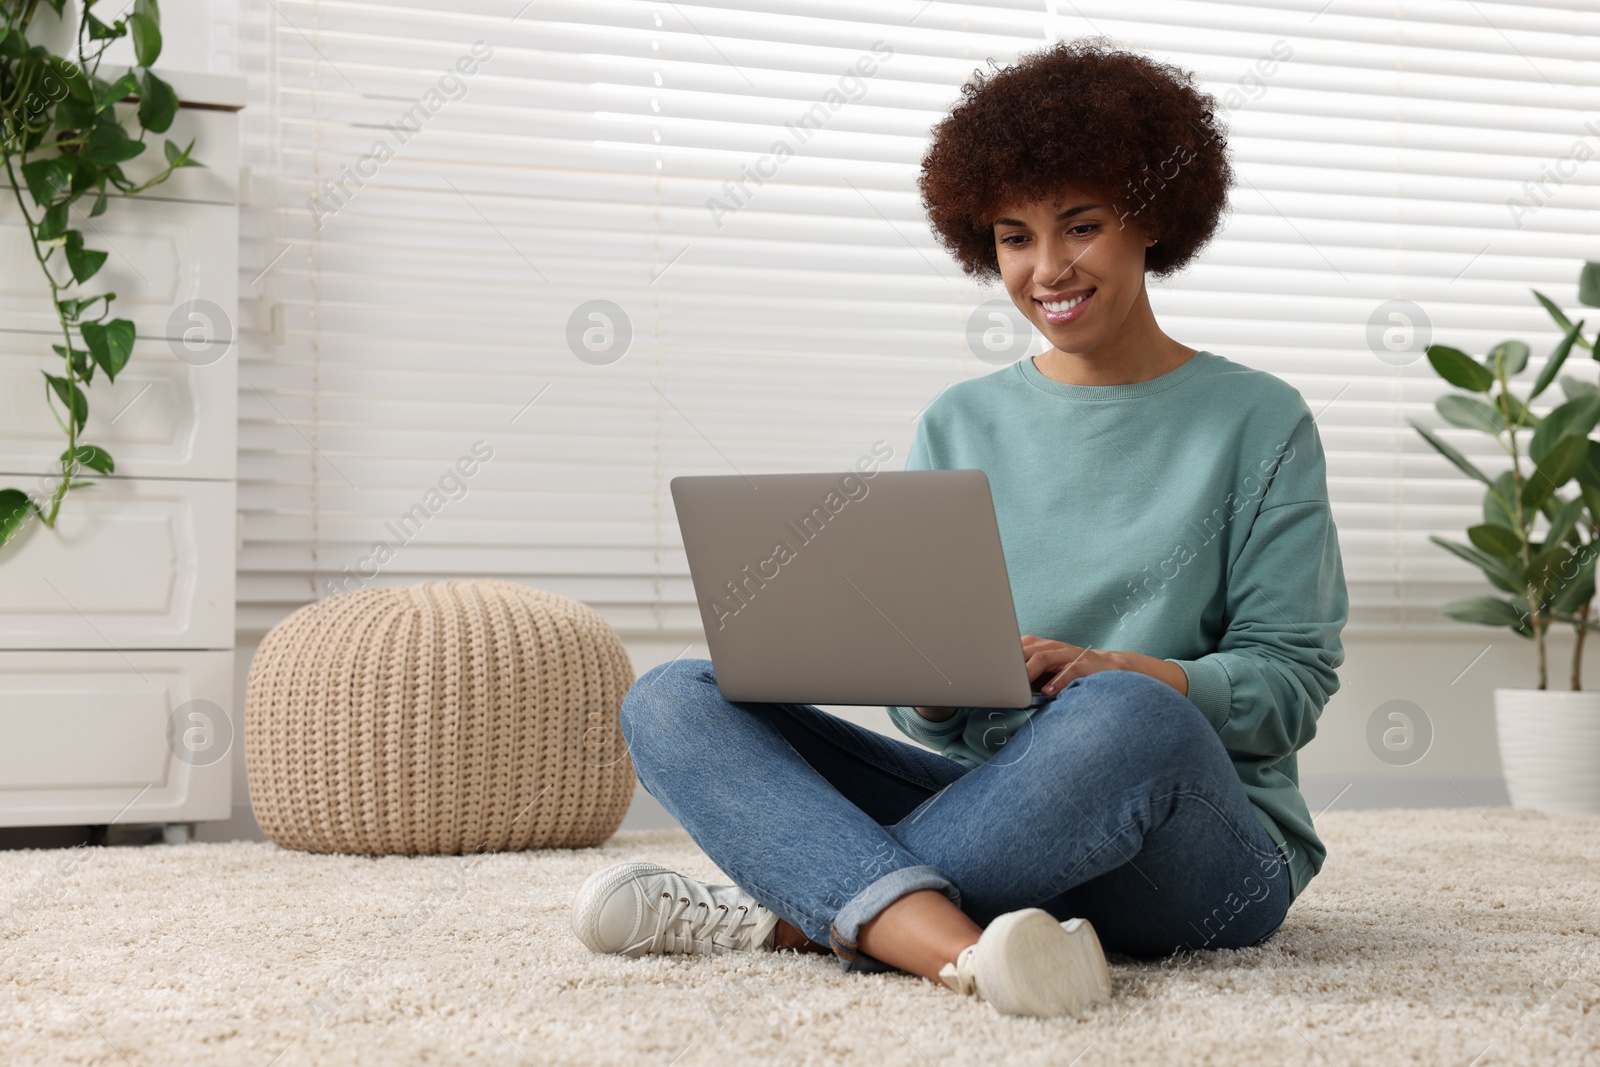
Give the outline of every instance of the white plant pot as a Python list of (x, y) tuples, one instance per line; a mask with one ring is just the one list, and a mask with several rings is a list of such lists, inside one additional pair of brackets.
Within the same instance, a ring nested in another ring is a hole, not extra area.
[(1600, 814), (1600, 691), (1496, 689), (1494, 693), (1499, 750), (1511, 803), (1515, 807), (1569, 814)]

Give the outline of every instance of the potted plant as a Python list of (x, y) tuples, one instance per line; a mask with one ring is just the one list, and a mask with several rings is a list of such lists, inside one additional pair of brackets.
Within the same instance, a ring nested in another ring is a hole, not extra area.
[[(1445, 605), (1442, 612), (1461, 621), (1508, 628), (1534, 643), (1537, 687), (1494, 690), (1496, 726), (1503, 768), (1512, 805), (1549, 811), (1600, 813), (1600, 692), (1582, 691), (1581, 670), (1585, 636), (1600, 623), (1592, 619), (1596, 558), (1600, 553), (1600, 443), (1589, 436), (1600, 421), (1600, 388), (1567, 375), (1558, 379), (1566, 398), (1541, 417), (1528, 408), (1553, 382), (1575, 346), (1600, 359), (1595, 342), (1583, 338), (1584, 319), (1573, 323), (1551, 299), (1532, 291), (1564, 333), (1523, 397), (1513, 391), (1512, 380), (1526, 369), (1531, 351), (1525, 343), (1510, 339), (1495, 346), (1481, 361), (1449, 346), (1429, 345), (1426, 354), (1435, 371), (1458, 390), (1438, 397), (1435, 408), (1446, 423), (1492, 435), (1508, 458), (1508, 468), (1491, 475), (1426, 428), (1412, 421), (1417, 433), (1461, 471), (1484, 485), (1483, 520), (1466, 529), (1467, 544), (1432, 535), (1433, 542), (1480, 568), (1501, 594), (1468, 598)], [(1552, 625), (1575, 628), (1569, 691), (1548, 689), (1547, 633)], [(1580, 273), (1578, 299), (1587, 306), (1600, 307), (1600, 263), (1588, 262)]]

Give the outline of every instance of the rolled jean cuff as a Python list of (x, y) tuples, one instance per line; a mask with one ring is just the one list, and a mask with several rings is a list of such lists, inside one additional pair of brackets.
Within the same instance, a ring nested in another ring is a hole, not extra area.
[(960, 892), (950, 880), (932, 866), (918, 865), (891, 871), (867, 886), (847, 902), (836, 915), (829, 929), (829, 947), (840, 961), (843, 970), (885, 970), (892, 969), (858, 952), (857, 943), (860, 926), (875, 917), (897, 899), (911, 892), (926, 889), (938, 889), (959, 907)]

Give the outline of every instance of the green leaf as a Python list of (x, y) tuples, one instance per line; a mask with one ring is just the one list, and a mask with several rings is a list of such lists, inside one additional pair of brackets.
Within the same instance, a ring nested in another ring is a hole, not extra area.
[(47, 56), (45, 62), (61, 80), (66, 89), (67, 97), (80, 103), (93, 104), (93, 86), (83, 70), (78, 65), (67, 59), (57, 56)]
[(1597, 555), (1595, 544), (1592, 542), (1575, 555), (1581, 560), (1576, 574), (1563, 580), (1550, 598), (1548, 608), (1563, 614), (1570, 614), (1594, 598), (1595, 594), (1595, 567)]
[(1564, 502), (1553, 519), (1546, 535), (1546, 544), (1565, 542), (1570, 538), (1576, 543), (1575, 532), (1578, 521), (1583, 514), (1586, 504), (1584, 498), (1581, 494), (1570, 501)]
[(1491, 596), (1483, 596), (1449, 603), (1440, 608), (1443, 613), (1459, 621), (1494, 626), (1508, 626), (1519, 630), (1525, 628), (1524, 616), (1510, 602)]
[(1572, 347), (1580, 333), (1584, 320), (1580, 320), (1566, 328), (1566, 332), (1561, 340), (1552, 351), (1536, 380), (1528, 399), (1536, 398), (1551, 382), (1568, 356)]
[(1446, 458), (1465, 474), (1487, 484), (1491, 484), (1490, 479), (1461, 453), (1435, 436), (1432, 432), (1418, 424), (1413, 420), (1407, 420), (1432, 447)]
[(1486, 361), (1491, 368), (1497, 368), (1507, 377), (1513, 376), (1525, 368), (1530, 355), (1530, 349), (1526, 343), (1516, 340), (1506, 340), (1495, 346), (1487, 356)]
[(1426, 350), (1427, 357), (1437, 373), (1452, 385), (1474, 392), (1484, 393), (1489, 391), (1495, 380), (1493, 373), (1486, 367), (1459, 350), (1451, 347), (1440, 345), (1429, 345)]
[(56, 129), (64, 131), (88, 129), (94, 122), (94, 111), (91, 103), (68, 96), (57, 104), (55, 123)]
[(1536, 509), (1554, 492), (1573, 478), (1586, 459), (1590, 445), (1596, 443), (1583, 436), (1566, 435), (1560, 438), (1552, 445), (1523, 485), (1522, 500), (1525, 509)]
[(84, 248), (82, 234), (78, 231), (68, 231), (66, 234), (65, 253), (69, 267), (75, 279), (81, 283), (86, 281), (99, 271), (108, 257), (106, 252)]
[(149, 71), (145, 71), (141, 78), (140, 102), (138, 112), (139, 120), (142, 127), (153, 132), (162, 133), (168, 130), (178, 110), (179, 102), (176, 94), (170, 85)]
[(1496, 524), (1485, 523), (1468, 527), (1467, 534), (1470, 541), (1479, 549), (1492, 556), (1505, 557), (1517, 557), (1521, 551), (1522, 543), (1515, 530)]
[(1600, 306), (1600, 263), (1589, 261), (1581, 268), (1579, 277), (1577, 297), (1580, 302), (1588, 306)]
[(1502, 526), (1516, 530), (1517, 524), (1512, 508), (1512, 503), (1515, 498), (1515, 482), (1513, 472), (1507, 470), (1497, 476), (1485, 493), (1483, 511), (1486, 523)]
[(140, 67), (148, 67), (154, 64), (159, 56), (162, 48), (161, 32), (157, 20), (147, 15), (136, 12), (128, 17), (128, 23), (132, 33), (137, 62)]
[(106, 211), (108, 204), (108, 193), (102, 185), (97, 195), (89, 213), (90, 218), (98, 217)]
[(1537, 290), (1530, 290), (1536, 298), (1544, 307), (1563, 331), (1569, 329), (1571, 325), (1570, 321), (1561, 309), (1551, 300)]
[(80, 158), (86, 162), (98, 165), (117, 164), (136, 157), (146, 149), (143, 143), (130, 137), (121, 124), (114, 121), (97, 123), (90, 132), (87, 143), (80, 152)]
[(92, 381), (95, 364), (90, 353), (85, 350), (74, 348), (69, 351), (63, 345), (53, 344), (52, 349), (65, 360), (69, 361), (74, 371), (86, 384)]
[[(1588, 451), (1575, 476), (1581, 489), (1586, 486), (1600, 491), (1600, 441), (1591, 440)], [(1600, 517), (1600, 512), (1591, 508), (1591, 515)], [(1596, 501), (1600, 503), (1600, 492), (1596, 493)]]
[(67, 409), (71, 418), (80, 433), (88, 417), (88, 404), (87, 399), (79, 388), (67, 378), (43, 372), (51, 388)]
[(1508, 592), (1514, 592), (1523, 588), (1522, 569), (1519, 561), (1512, 560), (1490, 555), (1472, 546), (1459, 544), (1431, 534), (1429, 540), (1466, 561), (1480, 568), (1491, 583)]
[(36, 511), (32, 501), (24, 491), (12, 488), (0, 490), (0, 546), (9, 541), (26, 522), (30, 513)]
[(126, 31), (120, 20), (112, 25), (108, 25), (93, 15), (86, 12), (84, 18), (90, 40), (112, 40), (122, 37)]
[(1565, 396), (1571, 400), (1579, 396), (1600, 393), (1600, 385), (1585, 382), (1570, 375), (1564, 375), (1558, 380)]
[(190, 158), (195, 143), (192, 138), (188, 145), (181, 150), (171, 141), (164, 142), (164, 153), (168, 164), (176, 168), (204, 165)]
[(71, 156), (71, 180), (70, 189), (73, 199), (90, 188), (97, 179), (97, 167), (87, 162), (79, 156)]
[(1535, 428), (1543, 421), (1528, 409), (1524, 402), (1513, 393), (1508, 391), (1504, 391), (1495, 397), (1498, 411), (1503, 404), (1503, 409), (1509, 413), (1509, 419), (1512, 424), (1518, 427), (1531, 427)]
[(99, 79), (92, 79), (95, 91), (94, 102), (96, 113), (102, 112), (116, 103), (137, 92), (139, 87), (137, 76), (130, 70), (111, 83), (106, 83)]
[(80, 331), (95, 361), (113, 381), (130, 357), (136, 334), (134, 322), (126, 319), (116, 319), (104, 324), (93, 322), (81, 323)]
[(69, 225), (70, 202), (62, 201), (46, 209), (37, 227), (37, 236), (41, 242), (52, 242), (63, 236)]
[[(1544, 550), (1533, 556), (1524, 572), (1526, 582), (1542, 592), (1550, 586), (1553, 579), (1560, 579), (1559, 570), (1565, 562), (1572, 558), (1572, 552), (1565, 545), (1557, 545)], [(1541, 595), (1541, 600), (1549, 599)]]
[[(89, 468), (103, 474), (111, 474), (114, 470), (114, 461), (112, 456), (99, 446), (83, 444), (72, 450), (77, 466)], [(60, 457), (64, 463), (69, 459), (69, 453), (65, 450)]]
[(1451, 393), (1440, 396), (1435, 403), (1436, 409), (1445, 420), (1457, 426), (1497, 435), (1506, 429), (1505, 421), (1498, 410), (1477, 397)]
[(1587, 436), (1600, 420), (1600, 391), (1568, 401), (1549, 412), (1532, 436), (1529, 446), (1529, 456), (1536, 463), (1541, 462), (1553, 444), (1562, 437), (1568, 435)]
[(67, 158), (59, 156), (44, 160), (37, 160), (24, 164), (22, 168), (24, 182), (38, 206), (47, 207), (70, 189), (72, 164)]
[[(1596, 517), (1600, 515), (1600, 489), (1588, 484), (1584, 477), (1584, 470), (1580, 469), (1578, 488), (1587, 508), (1588, 514), (1583, 523), (1585, 530), (1589, 529), (1590, 525), (1598, 521)], [(1591, 455), (1586, 467), (1596, 459), (1596, 450), (1591, 450)]]

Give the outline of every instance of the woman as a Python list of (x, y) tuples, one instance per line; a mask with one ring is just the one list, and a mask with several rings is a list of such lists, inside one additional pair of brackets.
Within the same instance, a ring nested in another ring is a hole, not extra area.
[(1318, 431), (1301, 395), (1278, 378), (1173, 340), (1155, 323), (1144, 280), (1183, 268), (1218, 229), (1232, 175), (1212, 101), (1183, 71), (1091, 41), (1059, 44), (967, 83), (963, 100), (935, 129), (919, 182), (932, 227), (969, 275), (1003, 281), (1011, 299), (1053, 346), (1044, 354), (950, 387), (922, 415), (907, 469), (982, 468), (991, 482), (1036, 708), (889, 708), (898, 729), (929, 748), (899, 742), (804, 705), (726, 702), (707, 659), (679, 660), (645, 672), (623, 702), (622, 724), (640, 779), (737, 886), (706, 885), (650, 864), (624, 864), (595, 873), (575, 900), (574, 928), (592, 950), (632, 955), (787, 949), (834, 953), (845, 970), (899, 969), (979, 996), (1009, 1015), (1079, 1014), (1111, 991), (1103, 949), (1141, 958), (1262, 943), (1326, 856), (1297, 785), (1296, 757), (1338, 681), (1347, 598)]

